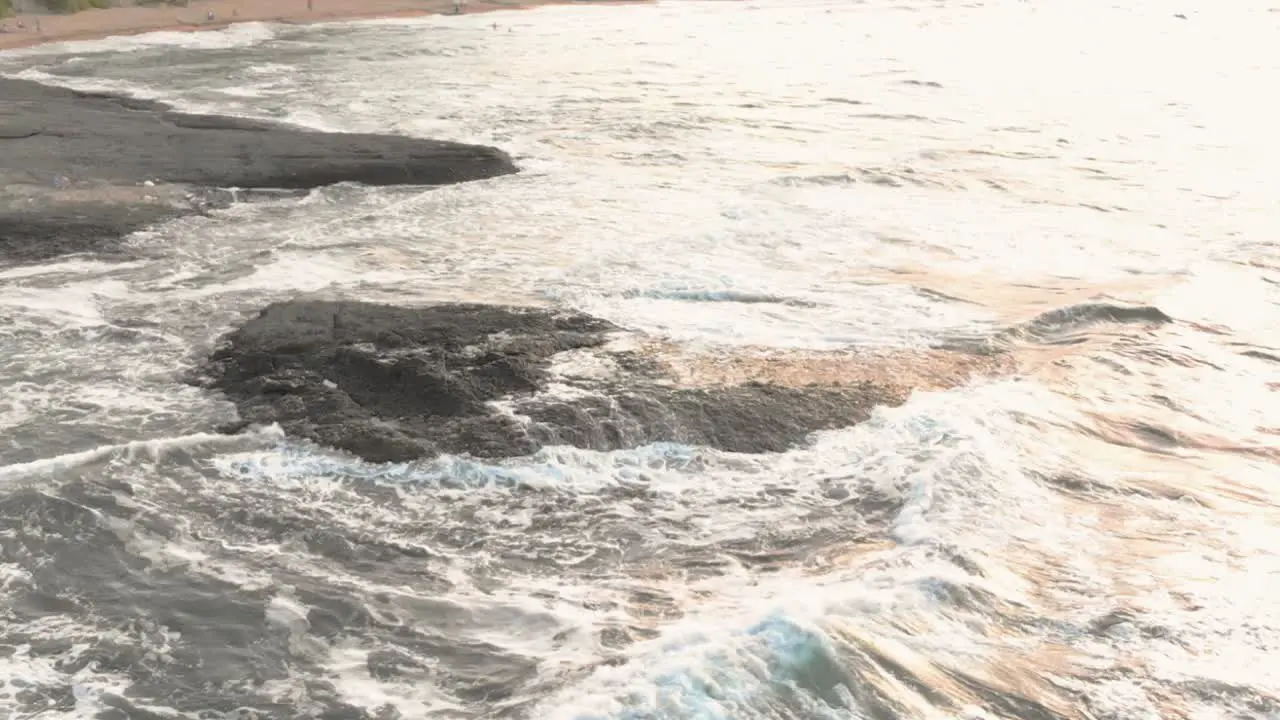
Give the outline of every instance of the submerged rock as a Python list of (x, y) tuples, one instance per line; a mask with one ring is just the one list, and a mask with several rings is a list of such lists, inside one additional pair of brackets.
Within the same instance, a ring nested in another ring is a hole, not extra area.
[[(235, 118), (177, 113), (158, 103), (108, 95), (96, 95), (19, 80), (0, 78), (0, 155), (5, 161), (0, 171), (0, 188), (11, 187), (0, 195), (0, 257), (37, 257), (50, 254), (31, 247), (46, 244), (64, 214), (77, 217), (71, 231), (52, 245), (59, 253), (91, 249), (164, 218), (199, 211), (199, 205), (174, 202), (159, 209), (118, 189), (132, 187), (176, 186), (305, 189), (346, 181), (375, 185), (437, 185), (483, 179), (517, 171), (509, 155), (495, 148), (396, 136), (327, 133)], [(67, 196), (90, 189), (86, 200)], [(23, 188), (19, 204), (12, 188)], [(40, 219), (47, 212), (53, 217), (47, 222)]]
[(8, 208), (0, 207), (0, 260), (37, 261), (75, 252), (111, 252), (120, 238), (132, 232), (185, 214), (181, 209), (156, 203), (46, 202), (24, 207)]
[(612, 450), (658, 441), (684, 442), (742, 452), (781, 451), (805, 439), (812, 431), (851, 425), (863, 420), (874, 405), (901, 403), (903, 396), (871, 383), (785, 387), (759, 383), (699, 388), (678, 387), (643, 363), (615, 363), (621, 373), (591, 380), (567, 381), (552, 374), (552, 362), (559, 353), (587, 348), (606, 355), (605, 342), (621, 329), (585, 314), (548, 309), (466, 304), (449, 304), (412, 308), (358, 302), (292, 301), (272, 304), (231, 334), (203, 367), (202, 383), (225, 392), (237, 405), (242, 421), (237, 427), (278, 422), (289, 434), (353, 453), (370, 461), (405, 461), (447, 453), (493, 458), (526, 455), (547, 444), (566, 444), (597, 450)]

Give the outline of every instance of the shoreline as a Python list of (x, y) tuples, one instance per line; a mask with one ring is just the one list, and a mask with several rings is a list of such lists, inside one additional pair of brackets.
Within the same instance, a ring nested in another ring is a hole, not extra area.
[[(88, 41), (111, 37), (140, 35), (155, 32), (194, 32), (222, 30), (238, 24), (255, 22), (303, 25), (328, 22), (417, 17), (454, 14), (454, 0), (310, 0), (291, 0), (284, 4), (271, 0), (204, 0), (185, 7), (119, 7), (85, 10), (74, 14), (18, 15), (0, 19), (0, 25), (9, 29), (0, 33), (0, 53), (54, 43)], [(464, 0), (462, 15), (471, 15), (507, 10), (524, 10), (553, 5), (627, 5), (647, 3), (651, 0)], [(15, 29), (17, 21), (22, 21), (26, 28)], [(210, 11), (215, 15), (213, 20), (207, 19)]]

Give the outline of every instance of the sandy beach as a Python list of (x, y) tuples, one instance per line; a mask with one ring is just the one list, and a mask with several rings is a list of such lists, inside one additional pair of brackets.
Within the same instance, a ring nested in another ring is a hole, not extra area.
[[(94, 39), (102, 37), (161, 31), (193, 31), (221, 29), (238, 22), (278, 22), (307, 23), (366, 18), (407, 17), (455, 12), (454, 0), (278, 0), (207, 0), (202, 2), (192, 2), (186, 7), (116, 7), (100, 10), (89, 10), (67, 15), (44, 15), (26, 14), (0, 19), (0, 51), (46, 43)], [(500, 10), (524, 9), (551, 4), (564, 4), (564, 0), (464, 0), (462, 10), (467, 14)], [(637, 0), (588, 0), (593, 3), (628, 4)]]

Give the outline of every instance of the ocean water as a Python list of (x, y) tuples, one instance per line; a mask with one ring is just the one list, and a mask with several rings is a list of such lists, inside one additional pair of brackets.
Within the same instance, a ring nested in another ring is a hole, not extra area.
[[(183, 109), (260, 117), (335, 131), (376, 131), (495, 144), (516, 155), (522, 174), (442, 189), (333, 186), (299, 197), (244, 203), (133, 235), (123, 253), (0, 267), (0, 718), (517, 718), (565, 720), (1072, 719), (1280, 719), (1280, 266), (1279, 110), (1267, 97), (1280, 83), (1280, 13), (1264, 2), (768, 0), (668, 1), (649, 6), (587, 7), (298, 27), (251, 24), (199, 35), (167, 33), (53, 46), (0, 55), (0, 73), (163, 100)], [(411, 303), (462, 300), (572, 306), (711, 357), (766, 351), (799, 358), (854, 347), (888, 352), (904, 377), (920, 348), (1001, 337), (1017, 367), (946, 389), (923, 389), (857, 427), (822, 433), (788, 453), (746, 456), (668, 443), (603, 454), (561, 447), (497, 464), (457, 456), (406, 465), (372, 465), (288, 439), (271, 427), (239, 438), (209, 434), (234, 413), (228, 402), (180, 382), (220, 336), (268, 301), (305, 295)], [(1121, 321), (1112, 306), (1156, 307), (1174, 322)]]

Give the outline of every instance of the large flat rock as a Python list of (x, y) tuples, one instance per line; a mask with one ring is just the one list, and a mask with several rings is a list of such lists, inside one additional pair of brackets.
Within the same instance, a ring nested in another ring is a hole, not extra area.
[(448, 304), (414, 308), (357, 302), (293, 301), (273, 304), (227, 336), (202, 370), (202, 384), (222, 390), (237, 405), (243, 424), (279, 423), (289, 434), (344, 450), (371, 461), (406, 461), (448, 453), (493, 458), (526, 455), (545, 445), (564, 444), (599, 450), (613, 450), (659, 441), (683, 442), (741, 452), (781, 451), (802, 441), (813, 431), (848, 426), (864, 420), (875, 405), (900, 403), (906, 396), (869, 382), (791, 387), (759, 383), (711, 387), (680, 387), (638, 358), (615, 355), (611, 364), (621, 371), (589, 380), (569, 380), (554, 373), (554, 362), (563, 352), (609, 352), (603, 347), (620, 329), (588, 315), (549, 309), (466, 304)]
[[(387, 135), (326, 133), (228, 117), (182, 114), (156, 103), (108, 95), (97, 95), (0, 77), (0, 188), (23, 188), (21, 203), (9, 196), (0, 197), (0, 256), (21, 258), (91, 249), (166, 217), (199, 211), (198, 204), (175, 202), (155, 208), (154, 195), (136, 200), (117, 196), (109, 203), (68, 200), (68, 191), (94, 190), (99, 196), (149, 181), (165, 186), (306, 189), (345, 181), (376, 185), (438, 185), (483, 179), (517, 171), (509, 155), (495, 148)], [(50, 239), (50, 227), (68, 226), (67, 238)]]
[(60, 174), (75, 180), (92, 179), (134, 183), (150, 180), (208, 186), (259, 188), (310, 188), (345, 181), (377, 185), (408, 184), (436, 185), (482, 179), (516, 171), (508, 155), (494, 148), (395, 136), (326, 133), (228, 117), (181, 114), (157, 103), (106, 95), (95, 95), (18, 80), (0, 79), (0, 145), (8, 172), (18, 170), (43, 183)]

